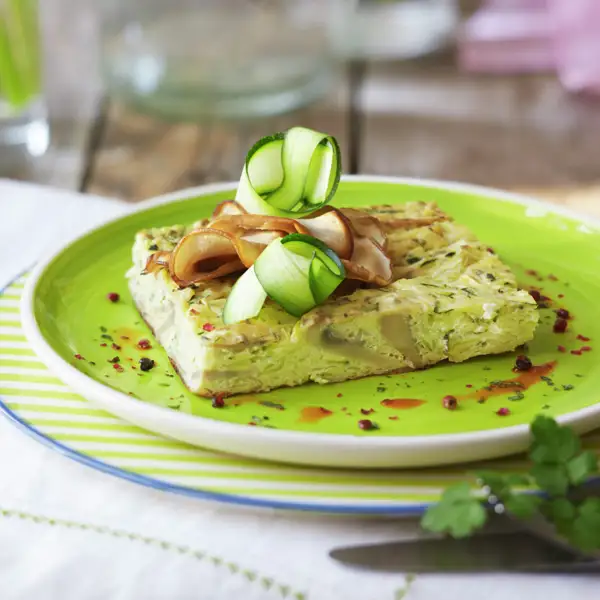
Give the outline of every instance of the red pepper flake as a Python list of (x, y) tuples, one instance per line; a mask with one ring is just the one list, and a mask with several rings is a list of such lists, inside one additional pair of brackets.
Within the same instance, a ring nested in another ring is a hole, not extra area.
[(551, 274), (549, 276), (548, 274), (548, 279), (552, 281), (558, 281), (558, 279), (555, 275)]
[(116, 371), (120, 372), (123, 372), (124, 370), (122, 366), (120, 364), (116, 363), (114, 365), (113, 363), (113, 367)]
[(107, 298), (110, 302), (115, 303), (119, 301), (120, 297), (118, 293), (112, 292), (107, 294)]
[(590, 341), (590, 338), (582, 335), (580, 334), (578, 334), (577, 337), (578, 340), (586, 342)]
[(529, 293), (533, 299), (537, 302), (540, 302), (541, 300), (541, 293), (537, 290), (530, 290)]
[(189, 312), (190, 312), (190, 314), (194, 315), (198, 315), (199, 313), (196, 309), (192, 308), (191, 308)]
[(496, 413), (499, 416), (506, 416), (510, 415), (510, 411), (508, 408), (504, 407), (500, 408), (499, 408)]
[(442, 403), (443, 407), (449, 410), (454, 410), (458, 408), (458, 403), (457, 398), (451, 395), (447, 395), (442, 399)]
[(347, 411), (347, 407), (342, 407), (341, 410), (343, 411)]
[(558, 344), (557, 348), (558, 351), (565, 354), (566, 350), (565, 346), (559, 345)]
[(564, 319), (568, 319), (570, 318), (570, 314), (569, 311), (563, 308), (561, 308), (555, 311), (558, 317)]
[(122, 349), (121, 346), (115, 343), (112, 343), (111, 346), (112, 349), (116, 351), (120, 351)]
[(495, 254), (495, 252), (493, 248), (489, 247), (488, 246), (487, 250), (489, 253), (494, 254)]
[(251, 421), (251, 422), (246, 423), (251, 426), (256, 426), (256, 423)]
[(560, 318), (557, 318), (553, 326), (553, 331), (556, 333), (564, 333), (567, 329), (568, 323), (566, 319), (562, 318), (558, 317)]
[(558, 294), (558, 298), (562, 299), (563, 297), (564, 299), (564, 294), (560, 293), (562, 294)]
[(363, 419), (358, 421), (358, 427), (361, 429), (366, 431), (371, 430), (376, 428), (375, 424), (370, 420), (366, 419)]
[(207, 322), (203, 324), (202, 329), (207, 332), (210, 332), (214, 330), (215, 328), (216, 327), (212, 324)]
[(340, 398), (344, 395), (342, 393), (338, 393), (337, 396), (339, 398)]
[(539, 276), (537, 272), (537, 271), (531, 269), (527, 269), (529, 270), (526, 270), (526, 274), (534, 277), (538, 277)]
[(589, 346), (583, 346), (579, 349), (583, 352), (588, 352), (592, 350), (593, 349)]
[(395, 415), (393, 416), (388, 417), (390, 421), (391, 420), (398, 420), (398, 416)]
[(147, 339), (142, 339), (138, 341), (137, 345), (139, 349), (147, 350), (152, 348), (150, 341)]
[(108, 360), (109, 363), (111, 363), (115, 364), (120, 362), (120, 357), (118, 356), (116, 356)]
[(571, 350), (571, 354), (579, 356), (582, 355), (582, 351), (580, 350)]
[(361, 414), (366, 415), (368, 415), (376, 411), (373, 410), (375, 409), (370, 408), (368, 409), (360, 409)]
[(75, 358), (78, 360), (85, 360), (83, 356), (80, 354), (78, 353), (74, 355), (74, 359)]
[(102, 343), (101, 342), (100, 347), (107, 347), (107, 344), (106, 343)]
[(472, 388), (474, 386), (471, 384), (466, 384), (467, 389), (468, 388)]
[(128, 340), (130, 339), (129, 336), (122, 335), (121, 337), (120, 335), (120, 339), (124, 340)]

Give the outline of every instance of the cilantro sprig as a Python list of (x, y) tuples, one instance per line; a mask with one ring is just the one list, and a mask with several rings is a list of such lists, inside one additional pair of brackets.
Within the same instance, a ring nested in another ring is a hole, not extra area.
[[(496, 512), (507, 512), (520, 519), (526, 519), (541, 515), (554, 525), (557, 532), (568, 540), (572, 545), (585, 552), (600, 550), (600, 497), (577, 498), (577, 489), (592, 476), (599, 472), (597, 456), (592, 452), (583, 450), (580, 438), (572, 429), (560, 425), (552, 418), (539, 415), (531, 424), (532, 441), (529, 453), (532, 466), (528, 474), (519, 474), (485, 471), (476, 473), (480, 489), (474, 491), (466, 481), (449, 487), (443, 494), (439, 503), (430, 507), (423, 516), (421, 526), (428, 531), (448, 534), (456, 538), (467, 537), (485, 525), (489, 516), (486, 504), (494, 506)], [(522, 492), (530, 487), (541, 490), (542, 496)]]

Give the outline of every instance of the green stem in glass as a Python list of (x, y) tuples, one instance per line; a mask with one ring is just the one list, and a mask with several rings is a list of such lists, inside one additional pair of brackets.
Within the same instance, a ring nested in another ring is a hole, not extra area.
[(40, 92), (41, 83), (40, 70), (40, 58), (37, 0), (0, 0), (0, 96), (14, 108), (19, 110)]

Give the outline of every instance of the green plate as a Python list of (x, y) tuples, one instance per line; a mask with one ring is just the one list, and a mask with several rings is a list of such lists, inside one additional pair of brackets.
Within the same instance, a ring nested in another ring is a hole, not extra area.
[[(221, 186), (181, 192), (180, 199), (164, 199), (113, 221), (65, 245), (35, 271), (25, 295), (24, 326), (33, 347), (61, 379), (108, 410), (141, 426), (191, 443), (267, 459), (332, 466), (368, 467), (417, 466), (493, 457), (517, 451), (527, 444), (527, 426), (539, 412), (562, 418), (582, 432), (599, 425), (600, 366), (595, 358), (595, 340), (600, 338), (600, 321), (596, 315), (596, 300), (600, 295), (600, 229), (596, 224), (535, 201), (480, 188), (450, 184), (348, 177), (341, 184), (334, 204), (348, 206), (400, 203), (413, 200), (433, 201), (488, 244), (512, 267), (524, 287), (534, 286), (551, 299), (527, 353), (535, 365), (549, 365), (546, 374), (521, 395), (509, 391), (478, 403), (491, 382), (513, 379), (514, 354), (482, 358), (459, 364), (444, 363), (426, 370), (400, 375), (377, 376), (340, 384), (310, 385), (263, 394), (230, 398), (224, 410), (213, 409), (210, 402), (187, 392), (133, 306), (124, 276), (129, 267), (133, 236), (138, 229), (192, 221), (209, 216), (216, 203), (233, 195), (232, 188)], [(566, 308), (572, 316), (566, 334), (553, 333), (554, 309)], [(153, 358), (159, 367), (147, 374), (133, 368), (142, 355)], [(361, 432), (356, 422), (372, 409), (369, 417), (380, 427), (375, 431)], [(449, 393), (460, 399), (460, 409), (452, 412), (443, 409), (441, 399)], [(152, 350), (141, 352), (135, 345), (143, 337), (152, 341)], [(109, 292), (117, 292), (122, 299), (114, 305), (105, 298)], [(116, 370), (109, 359), (119, 355), (123, 369)], [(500, 407), (509, 408), (510, 416), (497, 416)], [(388, 399), (398, 400), (396, 408), (381, 404)]]
[[(416, 514), (438, 499), (446, 486), (467, 480), (476, 488), (475, 471), (487, 469), (521, 472), (529, 467), (524, 457), (501, 459), (493, 462), (424, 469), (375, 471), (371, 470), (356, 471), (295, 467), (206, 451), (150, 433), (96, 408), (61, 382), (39, 360), (27, 342), (20, 324), (19, 306), (25, 280), (24, 276), (15, 281), (0, 294), (0, 410), (29, 435), (67, 456), (104, 472), (147, 486), (200, 498), (264, 507), (371, 514)], [(600, 455), (600, 432), (585, 437), (585, 447)]]

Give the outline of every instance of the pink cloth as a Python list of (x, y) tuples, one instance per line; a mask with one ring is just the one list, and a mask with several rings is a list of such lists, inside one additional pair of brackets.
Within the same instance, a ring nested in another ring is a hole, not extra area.
[(556, 31), (555, 37), (556, 59), (556, 66), (562, 83), (567, 89), (577, 92), (586, 92), (600, 94), (600, 0), (550, 0), (551, 6), (551, 13)]
[(516, 73), (520, 72), (557, 71), (563, 85), (570, 91), (600, 93), (600, 0), (489, 0), (464, 25), (459, 36), (459, 63), (464, 69), (477, 72)]

